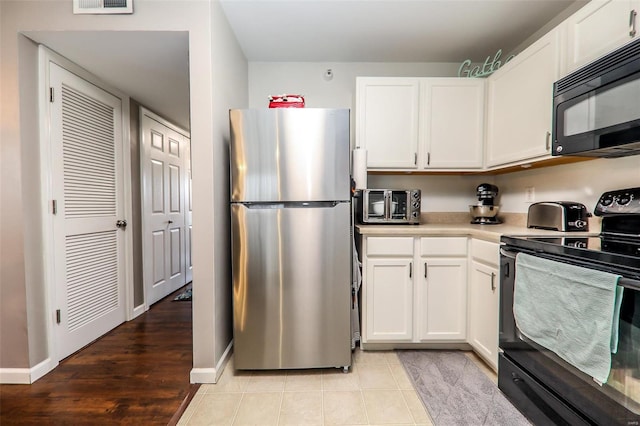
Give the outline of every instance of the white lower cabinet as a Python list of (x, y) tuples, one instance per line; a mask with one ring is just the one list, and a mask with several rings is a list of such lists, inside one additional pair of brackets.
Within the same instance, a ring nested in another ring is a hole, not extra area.
[(433, 237), (420, 239), (420, 256), (416, 279), (416, 295), (417, 341), (464, 341), (466, 337), (467, 275), (467, 237), (444, 238)]
[(367, 261), (367, 327), (365, 333), (368, 341), (411, 341), (413, 337), (413, 283), (411, 275), (412, 263), (413, 258), (375, 258)]
[(364, 243), (363, 271), (363, 343), (401, 343), (440, 342), (464, 342), (466, 338), (467, 237), (425, 238), (401, 237), (366, 237)]
[(493, 369), (497, 371), (498, 353), (499, 290), (499, 244), (473, 239), (471, 247), (471, 268), (469, 288), (469, 342), (473, 348)]

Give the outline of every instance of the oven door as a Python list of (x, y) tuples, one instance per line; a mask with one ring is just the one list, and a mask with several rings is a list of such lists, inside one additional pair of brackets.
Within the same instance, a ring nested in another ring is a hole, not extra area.
[[(499, 374), (499, 387), (508, 395), (515, 387), (526, 389), (520, 393), (528, 395), (526, 404), (539, 406), (529, 412), (547, 413), (545, 419), (566, 419), (553, 423), (576, 424), (571, 418), (576, 415), (586, 424), (613, 425), (640, 425), (640, 283), (630, 280), (625, 282), (620, 318), (618, 352), (612, 355), (612, 369), (607, 383), (600, 385), (591, 378), (550, 351), (523, 336), (516, 327), (513, 311), (516, 268), (515, 258), (521, 249), (503, 246), (501, 253), (500, 325), (499, 346), (505, 361), (505, 371), (513, 365), (523, 373)], [(572, 412), (566, 414), (560, 409), (555, 413), (548, 413), (554, 405), (547, 402), (558, 399)], [(549, 396), (548, 400), (537, 391), (537, 387), (543, 389)], [(552, 255), (535, 253), (542, 257), (560, 261)], [(527, 408), (518, 407), (526, 414)], [(527, 380), (532, 381), (531, 385), (526, 384)]]

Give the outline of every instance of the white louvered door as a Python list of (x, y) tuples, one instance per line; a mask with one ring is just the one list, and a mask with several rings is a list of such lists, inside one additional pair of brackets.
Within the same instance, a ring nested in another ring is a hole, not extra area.
[(188, 138), (171, 128), (156, 120), (155, 114), (143, 112), (140, 118), (142, 133), (142, 165), (141, 169), (143, 185), (143, 215), (144, 223), (143, 236), (145, 301), (149, 306), (186, 284), (191, 271), (187, 264), (191, 257), (187, 245), (190, 241), (190, 225), (187, 230), (187, 211), (190, 205), (188, 172), (190, 168)]
[(56, 310), (59, 310), (56, 343), (58, 359), (63, 359), (125, 321), (124, 284), (124, 231), (116, 227), (116, 221), (123, 218), (123, 184), (121, 103), (119, 99), (51, 62), (50, 67), (50, 86), (53, 90), (53, 101), (51, 107), (52, 194), (57, 203), (57, 211), (54, 216), (55, 274)]

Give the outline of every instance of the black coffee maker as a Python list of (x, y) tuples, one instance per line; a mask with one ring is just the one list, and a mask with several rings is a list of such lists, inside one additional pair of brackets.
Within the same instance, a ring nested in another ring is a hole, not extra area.
[(476, 187), (476, 194), (478, 198), (478, 204), (469, 206), (472, 219), (471, 224), (497, 224), (501, 223), (497, 216), (499, 210), (499, 206), (495, 205), (495, 200), (498, 194), (498, 187), (488, 183), (482, 183)]

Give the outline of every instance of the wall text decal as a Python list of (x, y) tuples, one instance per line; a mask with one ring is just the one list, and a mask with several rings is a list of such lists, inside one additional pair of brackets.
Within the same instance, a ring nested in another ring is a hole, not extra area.
[(488, 56), (482, 66), (471, 67), (472, 62), (469, 58), (463, 62), (459, 68), (458, 77), (469, 77), (474, 78), (487, 76), (498, 70), (503, 65), (507, 63), (516, 56), (514, 55), (508, 56), (503, 64), (499, 59), (503, 53), (501, 49), (496, 52), (495, 57)]

